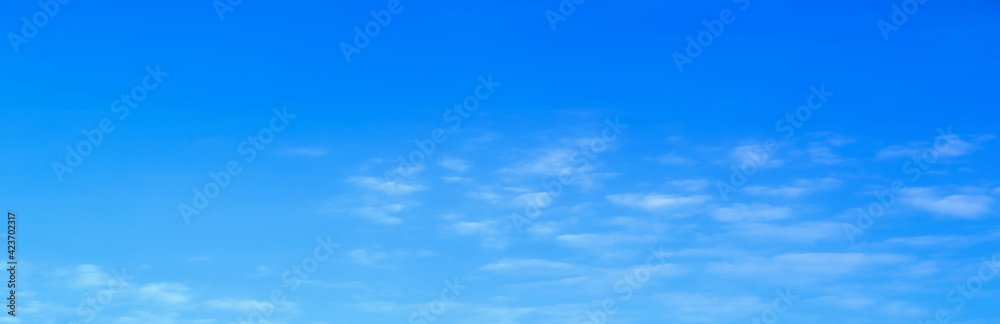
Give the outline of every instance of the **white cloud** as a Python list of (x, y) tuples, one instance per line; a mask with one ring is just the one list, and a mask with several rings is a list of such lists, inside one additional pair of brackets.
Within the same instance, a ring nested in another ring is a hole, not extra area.
[(853, 139), (843, 136), (827, 131), (822, 132), (817, 132), (811, 135), (818, 137), (824, 138), (823, 142), (829, 145), (838, 147), (856, 142)]
[(651, 235), (634, 235), (619, 233), (603, 233), (601, 234), (591, 233), (585, 234), (570, 234), (560, 235), (555, 238), (557, 242), (565, 245), (580, 248), (590, 249), (594, 248), (607, 247), (619, 244), (628, 243), (650, 243), (660, 240), (659, 236)]
[(519, 174), (538, 174), (548, 176), (558, 176), (565, 173), (584, 172), (592, 170), (594, 166), (587, 164), (578, 167), (573, 164), (573, 158), (577, 157), (578, 151), (573, 149), (551, 149), (542, 151), (533, 160), (516, 163), (513, 167), (504, 168), (500, 170), (501, 172)]
[(480, 270), (513, 274), (544, 274), (555, 275), (578, 271), (580, 269), (576, 266), (568, 263), (556, 262), (540, 259), (521, 259), (505, 258), (481, 267)]
[(936, 248), (940, 247), (949, 248), (962, 248), (974, 245), (978, 241), (975, 237), (955, 235), (928, 235), (926, 236), (904, 237), (887, 239), (881, 244), (888, 245), (915, 247), (929, 247)]
[(684, 323), (746, 322), (749, 317), (747, 314), (759, 313), (762, 309), (767, 309), (768, 304), (753, 296), (738, 296), (734, 297), (713, 295), (702, 293), (673, 292), (654, 296), (666, 313), (670, 315), (671, 322)]
[(921, 308), (904, 301), (894, 301), (885, 304), (880, 308), (879, 312), (893, 318), (913, 318), (926, 316), (930, 315)]
[(993, 229), (983, 233), (961, 235), (947, 234), (891, 238), (879, 243), (873, 244), (879, 248), (890, 248), (901, 247), (954, 250), (967, 248), (982, 243), (1000, 240), (1000, 231)]
[(828, 165), (832, 165), (840, 163), (844, 161), (843, 158), (833, 153), (830, 147), (817, 143), (811, 143), (807, 149), (809, 156), (811, 162), (821, 164)]
[(895, 145), (884, 148), (876, 153), (876, 157), (881, 160), (882, 160), (900, 157), (905, 157), (916, 156), (922, 151), (911, 144), (907, 146), (899, 145)]
[(742, 145), (733, 148), (730, 153), (731, 157), (737, 165), (742, 165), (744, 162), (751, 161), (763, 168), (767, 168), (778, 167), (784, 164), (784, 161), (771, 154), (766, 153), (766, 152), (761, 145)]
[(268, 302), (246, 299), (214, 299), (202, 303), (202, 306), (210, 309), (219, 310), (234, 311), (244, 313), (275, 307), (279, 311), (286, 311), (295, 308), (296, 304), (292, 302), (278, 302), (275, 306)]
[(769, 258), (750, 258), (737, 262), (718, 262), (709, 264), (707, 270), (711, 273), (740, 277), (753, 277), (788, 284), (831, 280), (873, 266), (897, 266), (901, 263), (909, 261), (908, 257), (892, 254), (834, 253), (788, 253)]
[(118, 324), (130, 324), (134, 323), (157, 324), (174, 324), (178, 323), (207, 324), (214, 324), (212, 320), (185, 319), (181, 320), (176, 312), (160, 312), (138, 311), (134, 311), (126, 315), (117, 317), (109, 323)]
[(458, 221), (444, 227), (444, 229), (455, 233), (459, 235), (468, 236), (477, 236), (482, 237), (482, 246), (494, 249), (504, 249), (508, 244), (507, 240), (502, 237), (501, 222), (494, 220), (487, 220), (478, 222), (470, 221)]
[(909, 188), (904, 193), (901, 199), (903, 202), (915, 207), (929, 211), (936, 214), (967, 219), (973, 219), (992, 212), (990, 207), (994, 199), (986, 195), (972, 194), (956, 194), (944, 196), (938, 194), (938, 190), (931, 188)]
[(712, 214), (715, 219), (725, 222), (734, 222), (746, 220), (753, 221), (766, 221), (777, 220), (792, 217), (791, 208), (787, 207), (777, 207), (759, 203), (753, 204), (741, 204), (737, 203), (730, 207), (722, 207), (714, 210)]
[(387, 181), (383, 178), (358, 176), (349, 178), (348, 181), (374, 191), (380, 191), (387, 194), (408, 194), (425, 189), (422, 185), (416, 184), (411, 184), (400, 181)]
[(754, 223), (740, 224), (730, 233), (733, 235), (767, 241), (777, 241), (801, 243), (813, 243), (822, 240), (836, 238), (840, 238), (843, 234), (842, 223), (824, 222), (806, 222), (786, 226), (764, 223)]
[(473, 222), (461, 221), (451, 224), (445, 228), (460, 235), (495, 235), (499, 233), (499, 225), (497, 221), (489, 220), (490, 221)]
[(758, 186), (748, 186), (743, 188), (743, 192), (752, 195), (778, 197), (799, 197), (807, 194), (810, 189), (811, 188), (787, 186), (776, 187)]
[(680, 196), (657, 194), (634, 194), (615, 194), (606, 196), (606, 199), (616, 204), (648, 210), (652, 211), (669, 209), (703, 203), (710, 198), (704, 195), (688, 196)]
[[(501, 168), (498, 172), (517, 175), (542, 175), (554, 180), (561, 176), (568, 174), (572, 176), (574, 185), (578, 185), (584, 188), (592, 188), (598, 185), (597, 180), (615, 176), (615, 173), (595, 173), (597, 161), (592, 161), (578, 149), (574, 148), (543, 149), (527, 160), (515, 163), (511, 167)], [(596, 159), (600, 159), (599, 153)]]
[(89, 264), (82, 264), (84, 265), (79, 265), (72, 270), (67, 272), (62, 272), (63, 275), (70, 275), (70, 281), (69, 285), (73, 288), (82, 289), (107, 285), (112, 278), (110, 274), (103, 271), (98, 266)]
[(440, 165), (444, 167), (460, 173), (467, 171), (471, 167), (471, 163), (468, 161), (460, 159), (444, 159), (440, 161)]
[(174, 305), (186, 303), (190, 300), (188, 293), (191, 289), (186, 286), (178, 283), (164, 283), (154, 283), (145, 285), (138, 288), (137, 290), (141, 297), (141, 298), (151, 300), (158, 303)]
[[(379, 301), (373, 301), (371, 302), (361, 302), (349, 304), (350, 308), (359, 310), (363, 312), (377, 313), (394, 312), (405, 310), (409, 308), (416, 307), (416, 305), (401, 305), (393, 302)], [(453, 306), (452, 303), (447, 303), (442, 307)]]
[(971, 142), (966, 141), (955, 135), (949, 135), (945, 136), (939, 136), (935, 139), (935, 143), (942, 145), (942, 149), (938, 150), (934, 143), (920, 142), (912, 142), (905, 145), (895, 145), (887, 147), (877, 152), (876, 157), (881, 160), (922, 155), (926, 151), (936, 151), (942, 157), (956, 157), (970, 154), (979, 149), (978, 143), (984, 142), (993, 139), (993, 135), (985, 135), (974, 138)]
[(953, 141), (945, 148), (939, 151), (940, 154), (947, 157), (952, 156), (960, 156), (969, 154), (978, 149), (978, 145), (963, 140), (958, 138), (952, 138)]
[(396, 217), (390, 216), (390, 214), (396, 213), (405, 208), (405, 205), (397, 203), (391, 203), (389, 204), (381, 204), (365, 206), (354, 209), (353, 212), (357, 214), (383, 224), (392, 225), (400, 223), (402, 220)]
[(744, 188), (743, 191), (752, 195), (793, 198), (820, 191), (832, 190), (840, 185), (842, 181), (832, 178), (824, 178), (820, 179), (799, 179), (794, 181), (792, 186), (769, 187), (763, 186), (749, 186)]
[(562, 223), (554, 222), (535, 222), (530, 225), (525, 231), (535, 235), (549, 237), (561, 231), (562, 227)]

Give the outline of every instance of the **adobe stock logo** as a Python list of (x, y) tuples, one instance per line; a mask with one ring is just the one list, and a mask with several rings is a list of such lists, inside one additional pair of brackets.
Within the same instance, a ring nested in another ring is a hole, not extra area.
[(981, 292), (985, 283), (991, 282), (1000, 272), (1000, 254), (992, 254), (992, 261), (985, 258), (981, 258), (982, 264), (978, 269), (978, 271), (966, 279), (965, 283), (958, 283), (946, 296), (946, 301), (950, 304), (957, 304), (952, 309), (940, 308), (935, 311), (933, 318), (925, 321), (918, 321), (917, 324), (946, 324), (952, 322), (952, 316), (960, 314), (968, 302), (970, 302), (975, 298), (977, 293)]
[(888, 41), (890, 37), (889, 33), (898, 31), (901, 26), (908, 22), (910, 15), (916, 14), (917, 12), (926, 1), (927, 0), (906, 0), (902, 2), (901, 6), (894, 4), (891, 7), (893, 10), (888, 21), (881, 19), (877, 21), (877, 25), (883, 36), (884, 41)]
[(462, 295), (462, 291), (468, 287), (460, 284), (457, 278), (453, 278), (452, 281), (444, 280), (443, 282), (446, 288), (442, 289), (440, 293), (440, 297), (432, 301), (421, 307), (410, 315), (408, 323), (413, 324), (427, 324), (432, 323), (446, 310), (447, 304), (452, 302)]
[(15, 54), (19, 53), (21, 46), (26, 44), (38, 34), (39, 30), (47, 25), (51, 18), (55, 17), (61, 9), (61, 5), (67, 4), (70, 0), (50, 0), (46, 1), (42, 0), (37, 2), (41, 9), (33, 14), (30, 20), (26, 17), (22, 17), (21, 20), (23, 22), (20, 35), (10, 31), (7, 36)]
[[(201, 190), (197, 187), (192, 188), (193, 194), (190, 205), (183, 203), (178, 204), (178, 209), (186, 225), (190, 224), (192, 216), (198, 215), (208, 207), (213, 199), (217, 197), (230, 184), (232, 179), (244, 170), (238, 160), (234, 159), (227, 162), (222, 170), (208, 173), (209, 180), (201, 186)], [(249, 136), (237, 146), (237, 153), (247, 156), (243, 159), (249, 163), (274, 140), (276, 135), (284, 130), (296, 116), (287, 112), (287, 107), (283, 107), (281, 111), (276, 108), (272, 110), (273, 115), (267, 125), (256, 132), (256, 136)]]
[(214, 0), (212, 5), (216, 12), (220, 20), (220, 21), (224, 21), (224, 15), (228, 12), (234, 11), (235, 8), (242, 4), (244, 0)]
[[(854, 209), (858, 213), (856, 224), (843, 223), (844, 233), (853, 245), (856, 236), (862, 235), (874, 224), (875, 220), (883, 216), (897, 200), (897, 197), (908, 189), (904, 179), (896, 179), (891, 182), (887, 191), (875, 190), (873, 194), (877, 200), (868, 204), (867, 208), (860, 206)], [(960, 136), (953, 134), (950, 124), (946, 129), (938, 127), (937, 131), (939, 135), (934, 140), (932, 145), (917, 155), (912, 156), (911, 159), (902, 164), (900, 171), (907, 175), (913, 175), (907, 179), (912, 183), (918, 181), (922, 175), (930, 169), (945, 153), (949, 148), (960, 140)]]
[(602, 301), (601, 307), (595, 310), (586, 310), (584, 314), (584, 318), (581, 324), (603, 324), (608, 323), (608, 318), (618, 312), (621, 304), (632, 299), (634, 292), (642, 288), (644, 284), (652, 278), (653, 273), (659, 271), (662, 266), (667, 265), (666, 257), (671, 254), (665, 251), (661, 245), (656, 249), (649, 247), (650, 254), (646, 259), (646, 263), (634, 268), (631, 274), (627, 274), (615, 283), (614, 288), (615, 292), (622, 295), (617, 298), (608, 298)]
[(305, 257), (299, 263), (291, 265), (291, 270), (288, 270), (283, 273), (281, 278), (284, 284), (282, 287), (273, 288), (267, 296), (267, 298), (254, 303), (251, 311), (244, 317), (238, 317), (236, 323), (243, 324), (257, 324), (274, 323), (268, 319), (279, 311), (278, 306), (288, 302), (287, 294), (296, 291), (312, 274), (318, 270), (321, 264), (331, 258), (336, 250), (340, 245), (331, 241), (331, 236), (324, 237), (319, 237), (315, 238), (318, 244), (314, 247), (311, 255)]
[[(776, 137), (767, 137), (762, 145), (751, 147), (747, 152), (747, 157), (738, 163), (730, 166), (731, 172), (728, 183), (721, 181), (716, 181), (716, 187), (723, 201), (727, 202), (731, 194), (739, 192), (746, 185), (749, 178), (762, 169), (770, 158), (774, 156), (781, 147)], [(798, 129), (802, 128), (813, 116), (813, 112), (821, 109), (834, 93), (826, 90), (824, 83), (817, 86), (810, 86), (811, 93), (804, 104), (799, 106), (791, 113), (786, 113), (784, 117), (777, 120), (774, 127), (775, 132), (784, 132), (783, 140), (792, 139)]]
[[(434, 128), (427, 138), (413, 140), (416, 148), (407, 155), (398, 157), (398, 167), (392, 170), (385, 171), (383, 175), (386, 185), (391, 192), (396, 192), (397, 185), (402, 185), (406, 181), (412, 179), (416, 171), (420, 169), (424, 162), (435, 152), (437, 145), (443, 144), (448, 138), (445, 128)], [(465, 97), (461, 102), (453, 104), (452, 108), (446, 109), (442, 116), (444, 122), (453, 122), (451, 130), (458, 130), (465, 119), (470, 117), (472, 112), (478, 111), (482, 102), (490, 98), (502, 84), (493, 80), (491, 73), (485, 77), (481, 75), (478, 78), (479, 83), (475, 88), (472, 94)]]
[(394, 15), (399, 14), (403, 9), (399, 0), (390, 0), (387, 4), (386, 9), (378, 11), (373, 10), (369, 12), (373, 19), (369, 21), (362, 27), (354, 26), (355, 35), (353, 41), (353, 45), (345, 42), (340, 42), (340, 48), (348, 64), (352, 62), (351, 56), (355, 54), (360, 54), (362, 50), (371, 44), (372, 39), (380, 35), (382, 29), (389, 25)]
[[(693, 63), (693, 60), (701, 56), (704, 52), (704, 50), (713, 44), (715, 39), (723, 33), (726, 25), (733, 23), (736, 19), (733, 10), (729, 9), (724, 9), (720, 11), (718, 19), (710, 20), (703, 20), (702, 23), (705, 29), (694, 36), (686, 36), (687, 46), (684, 53), (674, 52), (672, 57), (679, 73), (683, 73), (683, 69), (684, 65)], [(744, 3), (739, 7), (740, 11), (746, 10), (750, 3), (749, 0), (732, 0), (733, 3)]]
[(549, 24), (552, 31), (556, 31), (558, 23), (566, 21), (568, 17), (574, 14), (578, 5), (584, 4), (587, 0), (562, 0), (557, 7), (558, 12), (551, 10), (546, 10), (544, 14)]
[[(70, 145), (65, 146), (66, 155), (64, 160), (65, 164), (55, 161), (50, 164), (60, 183), (64, 180), (64, 174), (71, 173), (83, 162), (83, 158), (88, 156), (102, 143), (104, 138), (115, 130), (115, 122), (109, 118), (104, 118), (98, 121), (98, 127), (93, 129), (83, 129), (81, 132), (85, 138), (77, 143), (75, 147)], [(128, 92), (122, 93), (120, 98), (112, 101), (110, 107), (112, 112), (119, 113), (118, 120), (125, 120), (130, 114), (132, 109), (136, 108), (142, 102), (147, 99), (149, 93), (158, 87), (170, 73), (161, 71), (159, 65), (145, 67), (147, 72), (139, 84), (135, 86)]]
[[(761, 312), (759, 316), (752, 316), (750, 320), (745, 323), (750, 324), (759, 324), (763, 322), (765, 324), (772, 324), (777, 322), (779, 315), (784, 313), (790, 309), (796, 302), (799, 298), (799, 296), (794, 295), (790, 292), (790, 288), (786, 287), (784, 291), (779, 289), (775, 291), (779, 297), (775, 299), (771, 304), (770, 307)], [(784, 303), (784, 307), (780, 307), (782, 303)]]
[[(124, 268), (119, 271), (112, 271), (111, 278), (106, 282), (107, 288), (96, 293), (94, 296), (86, 298), (76, 309), (76, 313), (83, 318), (81, 323), (90, 323), (106, 308), (113, 302), (115, 296), (120, 294), (130, 287), (131, 283), (135, 279), (135, 275), (129, 275), (125, 273)], [(77, 321), (71, 321), (70, 324), (77, 324)]]
[(605, 119), (605, 126), (601, 133), (601, 137), (590, 139), (588, 145), (582, 145), (570, 156), (572, 168), (559, 173), (558, 178), (550, 181), (542, 181), (541, 186), (546, 190), (532, 199), (526, 199), (523, 213), (513, 213), (509, 217), (516, 230), (520, 234), (540, 216), (543, 210), (548, 207), (564, 193), (563, 187), (574, 183), (582, 170), (591, 166), (600, 154), (609, 148), (629, 125), (621, 123), (619, 116), (615, 116), (614, 121), (609, 118)]

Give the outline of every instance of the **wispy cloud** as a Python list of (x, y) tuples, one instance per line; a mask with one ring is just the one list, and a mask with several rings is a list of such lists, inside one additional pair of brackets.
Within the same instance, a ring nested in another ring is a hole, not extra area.
[(190, 300), (189, 292), (191, 289), (183, 284), (162, 282), (160, 283), (153, 283), (144, 285), (138, 288), (137, 291), (141, 298), (168, 305), (184, 304)]
[(772, 282), (787, 284), (801, 284), (822, 281), (829, 281), (839, 277), (851, 274), (856, 274), (858, 270), (881, 266), (895, 266), (901, 263), (908, 262), (913, 259), (902, 255), (890, 254), (838, 253), (787, 253), (768, 258), (751, 257), (741, 261), (729, 262), (713, 262), (708, 265), (707, 270), (711, 273), (736, 277), (747, 277), (763, 279)]
[[(936, 151), (941, 157), (957, 157), (970, 154), (979, 149), (981, 143), (992, 140), (996, 136), (988, 135), (978, 136), (971, 139), (971, 142), (964, 140), (957, 135), (943, 135), (937, 137), (936, 141), (949, 141), (948, 145)], [(922, 142), (912, 142), (905, 145), (895, 145), (884, 148), (877, 152), (876, 157), (881, 160), (918, 156), (924, 152), (927, 148), (932, 146), (932, 143)]]
[(786, 225), (782, 225), (766, 223), (739, 223), (730, 233), (731, 235), (761, 241), (804, 243), (815, 243), (819, 241), (831, 239), (838, 239), (842, 238), (842, 224), (831, 222), (805, 222), (801, 223)]
[(389, 216), (403, 210), (406, 206), (400, 203), (391, 203), (387, 204), (377, 204), (359, 207), (354, 209), (354, 213), (383, 224), (392, 225), (398, 224), (403, 221), (399, 217)]
[(679, 196), (650, 193), (644, 194), (633, 193), (629, 194), (619, 194), (607, 195), (606, 199), (613, 203), (630, 207), (639, 208), (651, 211), (666, 210), (680, 207), (700, 204), (710, 199), (709, 196), (702, 195), (688, 196)]
[(348, 181), (373, 191), (378, 191), (389, 195), (402, 194), (408, 194), (426, 189), (423, 185), (400, 182), (387, 182), (386, 179), (373, 177), (356, 176), (348, 179)]
[(908, 188), (902, 198), (903, 202), (910, 205), (939, 215), (948, 216), (959, 218), (972, 219), (977, 218), (992, 213), (993, 198), (982, 194), (952, 194), (948, 195), (940, 193), (941, 189), (926, 187), (921, 188)]
[(839, 186), (843, 181), (833, 178), (823, 178), (819, 179), (801, 179), (795, 180), (791, 186), (780, 186), (776, 187), (758, 186), (748, 186), (742, 189), (746, 194), (765, 196), (793, 198), (798, 197), (817, 192), (831, 190)]

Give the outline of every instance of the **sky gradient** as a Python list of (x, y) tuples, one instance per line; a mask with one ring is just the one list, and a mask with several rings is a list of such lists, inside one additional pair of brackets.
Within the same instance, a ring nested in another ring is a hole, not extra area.
[(0, 206), (18, 214), (18, 315), (0, 317), (0, 323), (489, 323), (1000, 323), (1000, 258), (1000, 187), (997, 104), (1000, 3), (993, 1), (510, 1), (220, 1), (120, 2), (19, 0), (0, 3), (0, 24), (11, 47), (0, 51), (0, 148)]

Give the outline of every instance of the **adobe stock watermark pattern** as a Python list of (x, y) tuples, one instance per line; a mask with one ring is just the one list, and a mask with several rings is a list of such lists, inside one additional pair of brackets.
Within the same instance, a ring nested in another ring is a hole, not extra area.
[(982, 264), (976, 273), (967, 278), (965, 282), (957, 284), (945, 297), (946, 301), (950, 304), (957, 304), (950, 310), (945, 308), (941, 308), (935, 311), (934, 318), (923, 321), (918, 321), (918, 324), (946, 324), (952, 322), (952, 315), (962, 311), (968, 302), (972, 300), (983, 288), (984, 284), (993, 281), (996, 275), (1000, 274), (1000, 254), (992, 254), (992, 261), (985, 258), (981, 258)]
[(565, 22), (569, 16), (573, 15), (576, 11), (578, 6), (584, 4), (588, 0), (561, 0), (555, 10), (545, 10), (544, 15), (549, 24), (552, 31), (556, 31), (558, 23)]
[[(868, 204), (867, 208), (859, 207), (854, 209), (858, 215), (855, 224), (843, 223), (843, 231), (853, 245), (856, 237), (862, 235), (873, 225), (875, 220), (884, 215), (889, 208), (895, 204), (897, 197), (906, 190), (905, 180), (895, 179), (890, 184), (888, 190), (875, 190), (873, 194), (877, 201)], [(938, 134), (932, 146), (924, 150), (918, 155), (912, 156), (910, 160), (903, 163), (900, 171), (907, 175), (911, 175), (908, 181), (917, 182), (925, 172), (929, 171), (930, 167), (939, 160), (943, 152), (951, 147), (960, 138), (953, 133), (950, 125), (946, 128), (938, 128)]]
[[(449, 140), (444, 128), (434, 128), (427, 138), (413, 140), (416, 148), (405, 156), (398, 156), (399, 164), (397, 168), (385, 171), (383, 175), (386, 184), (391, 192), (395, 192), (398, 185), (402, 185), (405, 181), (410, 180), (423, 163), (435, 153), (437, 146)], [(472, 94), (466, 97), (459, 103), (455, 103), (452, 108), (445, 110), (442, 116), (443, 121), (452, 123), (450, 130), (456, 130), (460, 128), (464, 120), (470, 117), (472, 112), (478, 111), (482, 102), (490, 98), (503, 83), (492, 80), (494, 75), (490, 74), (486, 77), (478, 76), (479, 83), (475, 88)]]
[[(360, 54), (362, 49), (370, 45), (373, 39), (379, 35), (383, 29), (389, 26), (394, 16), (400, 14), (404, 8), (401, 4), (401, 0), (391, 0), (386, 4), (386, 8), (378, 11), (373, 10), (368, 13), (373, 17), (361, 27), (354, 26), (355, 35), (353, 39), (353, 43), (341, 42), (339, 46), (347, 63), (352, 63), (352, 55)], [(413, 0), (406, 0), (408, 2)]]
[(115, 296), (121, 293), (130, 287), (131, 283), (135, 279), (135, 275), (129, 275), (125, 273), (124, 268), (117, 272), (112, 271), (111, 278), (106, 282), (107, 288), (99, 291), (92, 297), (87, 297), (76, 309), (76, 314), (84, 318), (79, 321), (71, 321), (70, 324), (89, 323), (93, 321), (101, 312), (113, 302)]
[(892, 11), (888, 21), (884, 19), (879, 19), (876, 24), (883, 37), (884, 41), (888, 41), (890, 38), (890, 33), (898, 31), (900, 27), (907, 23), (912, 15), (916, 14), (921, 7), (927, 0), (904, 0), (900, 5), (892, 4), (891, 7)]
[[(615, 292), (621, 295), (617, 299), (613, 298), (608, 298), (602, 301), (601, 308), (594, 310), (586, 310), (584, 314), (585, 320), (580, 324), (605, 324), (610, 316), (616, 314), (620, 309), (620, 304), (632, 299), (634, 293), (652, 278), (652, 274), (660, 270), (662, 266), (666, 264), (666, 257), (668, 253), (664, 251), (661, 245), (657, 249), (649, 248), (650, 254), (647, 258), (645, 264), (634, 268), (631, 274), (627, 274), (615, 283), (614, 288)], [(654, 260), (658, 262), (654, 265)]]
[(20, 33), (10, 32), (7, 35), (9, 41), (15, 54), (19, 53), (22, 46), (28, 44), (30, 40), (37, 36), (41, 29), (45, 27), (60, 11), (63, 5), (67, 4), (72, 0), (40, 0), (38, 3), (40, 9), (31, 15), (30, 19), (25, 16), (21, 18), (22, 26)]
[(532, 224), (535, 219), (541, 215), (542, 210), (550, 205), (563, 194), (564, 187), (573, 184), (577, 175), (574, 171), (584, 169), (595, 161), (598, 155), (606, 150), (610, 144), (618, 140), (619, 135), (630, 126), (620, 122), (620, 117), (616, 116), (614, 120), (606, 117), (601, 137), (591, 139), (588, 145), (580, 146), (570, 159), (574, 167), (563, 172), (555, 179), (548, 181), (542, 181), (541, 185), (545, 191), (526, 201), (523, 213), (513, 213), (509, 217), (518, 234), (523, 233), (526, 228)]
[(278, 305), (287, 301), (287, 293), (295, 291), (300, 288), (302, 282), (308, 279), (312, 274), (318, 270), (320, 264), (330, 258), (339, 244), (332, 243), (330, 235), (325, 238), (321, 237), (316, 237), (317, 245), (313, 248), (312, 255), (306, 257), (298, 264), (292, 265), (291, 270), (285, 271), (282, 275), (282, 280), (284, 287), (275, 288), (270, 291), (267, 298), (259, 302), (254, 305), (255, 310), (246, 315), (246, 320), (242, 317), (237, 317), (237, 323), (242, 324), (262, 324), (271, 322), (268, 319), (274, 315)]
[(778, 296), (770, 305), (767, 309), (763, 310), (759, 315), (752, 316), (750, 320), (745, 323), (748, 324), (759, 324), (763, 322), (765, 324), (772, 324), (776, 323), (780, 315), (788, 311), (796, 302), (799, 298), (799, 296), (794, 295), (790, 292), (790, 288), (786, 287), (784, 291), (777, 289), (776, 292)]
[[(674, 62), (680, 74), (684, 72), (684, 65), (690, 64), (704, 53), (705, 49), (712, 45), (717, 38), (724, 32), (726, 26), (735, 22), (736, 18), (733, 10), (727, 8), (720, 11), (718, 19), (708, 20), (703, 20), (702, 23), (705, 29), (693, 36), (689, 36), (685, 38), (687, 42), (684, 53), (675, 51), (672, 56)], [(733, 3), (741, 4), (738, 10), (745, 11), (750, 5), (750, 0), (732, 0)]]
[[(84, 139), (78, 142), (75, 147), (68, 144), (65, 148), (67, 153), (64, 160), (65, 164), (55, 161), (50, 164), (59, 182), (63, 182), (65, 174), (70, 173), (83, 162), (83, 158), (88, 156), (103, 142), (104, 138), (115, 130), (115, 122), (109, 118), (102, 118), (98, 123), (98, 127), (94, 129), (84, 129), (80, 132), (84, 135)], [(131, 115), (131, 110), (137, 108), (142, 101), (146, 100), (149, 92), (157, 88), (170, 73), (160, 71), (160, 65), (146, 67), (147, 74), (143, 78), (139, 85), (134, 86), (129, 92), (121, 94), (120, 98), (112, 101), (110, 106), (112, 113), (119, 113), (118, 119), (122, 121)]]
[[(196, 187), (191, 189), (194, 194), (190, 205), (183, 203), (178, 204), (178, 209), (186, 225), (190, 223), (191, 216), (198, 215), (209, 206), (211, 200), (218, 196), (230, 183), (233, 177), (240, 174), (243, 170), (238, 160), (229, 160), (221, 171), (208, 173), (209, 181), (204, 184), (201, 189)], [(245, 155), (244, 160), (249, 163), (256, 158), (259, 152), (263, 151), (267, 145), (273, 141), (276, 134), (284, 130), (296, 116), (287, 113), (287, 108), (279, 110), (275, 107), (272, 111), (273, 115), (268, 126), (260, 129), (255, 136), (248, 136), (246, 141), (241, 142), (237, 147), (237, 152), (241, 155)]]
[[(729, 182), (716, 181), (716, 187), (723, 201), (728, 201), (729, 195), (740, 191), (747, 183), (750, 177), (757, 173), (780, 148), (780, 143), (773, 136), (765, 139), (763, 145), (752, 148), (748, 157), (739, 163), (730, 166), (731, 172)], [(820, 84), (818, 88), (814, 86), (809, 87), (812, 93), (808, 97), (805, 105), (801, 105), (794, 111), (777, 120), (774, 127), (775, 132), (784, 133), (783, 140), (789, 140), (795, 135), (797, 129), (801, 128), (813, 115), (813, 111), (820, 110), (834, 93), (826, 90), (824, 84)]]
[(409, 324), (427, 324), (432, 323), (447, 309), (447, 304), (455, 301), (467, 287), (460, 284), (457, 278), (453, 278), (451, 281), (445, 280), (443, 282), (445, 287), (440, 292), (440, 296), (425, 305), (421, 306), (409, 316)]

